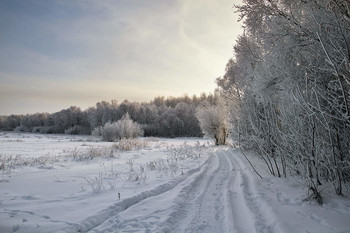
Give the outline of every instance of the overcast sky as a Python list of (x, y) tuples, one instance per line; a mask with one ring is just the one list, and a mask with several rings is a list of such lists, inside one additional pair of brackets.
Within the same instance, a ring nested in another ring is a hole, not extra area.
[(64, 0), (0, 0), (0, 115), (42, 112), (54, 112), (74, 105), (85, 109), (99, 101), (116, 99), (120, 102), (126, 99), (133, 101), (149, 101), (156, 96), (178, 96), (214, 92), (216, 78), (223, 75), (226, 62), (231, 57), (235, 40), (242, 30), (232, 6), (241, 2), (236, 0)]

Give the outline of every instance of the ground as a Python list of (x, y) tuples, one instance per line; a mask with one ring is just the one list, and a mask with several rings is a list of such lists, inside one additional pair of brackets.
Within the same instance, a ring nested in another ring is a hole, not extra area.
[(261, 162), (252, 155), (247, 154), (256, 168), (262, 175), (262, 180), (255, 174), (240, 151), (226, 146), (216, 147), (206, 139), (192, 138), (167, 139), (151, 138), (143, 138), (133, 142), (133, 150), (121, 151), (115, 143), (98, 142), (96, 138), (79, 136), (0, 133), (0, 156), (3, 166), (0, 181), (0, 232), (212, 232), (287, 232), (350, 232), (350, 201), (348, 196), (339, 197), (333, 194), (331, 187), (323, 190), (324, 204), (320, 205), (313, 201), (305, 201), (307, 190), (303, 182), (297, 177), (279, 178), (269, 175)]

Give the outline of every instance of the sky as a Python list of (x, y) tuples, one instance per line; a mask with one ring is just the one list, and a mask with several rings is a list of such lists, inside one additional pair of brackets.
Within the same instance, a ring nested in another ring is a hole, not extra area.
[(116, 100), (120, 102), (126, 99), (139, 102), (149, 101), (158, 96), (179, 96), (213, 92), (216, 86), (215, 79), (224, 74), (227, 61), (233, 56), (233, 46), (238, 35), (243, 32), (237, 16), (234, 12), (233, 4), (242, 4), (236, 0), (77, 0), (0, 0), (0, 115), (21, 114), (40, 112), (55, 112), (75, 105), (84, 109), (103, 100)]

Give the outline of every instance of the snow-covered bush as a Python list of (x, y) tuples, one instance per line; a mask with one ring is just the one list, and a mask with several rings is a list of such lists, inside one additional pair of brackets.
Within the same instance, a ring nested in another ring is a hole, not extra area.
[(191, 159), (195, 160), (201, 158), (202, 154), (202, 153), (206, 153), (208, 149), (206, 145), (206, 144), (201, 145), (198, 141), (194, 146), (190, 145), (189, 145), (186, 143), (179, 147), (175, 147), (173, 146), (167, 147), (167, 153), (169, 158), (181, 161), (179, 160)]
[(46, 155), (34, 158), (35, 157), (26, 157), (18, 155), (14, 156), (10, 155), (0, 155), (0, 171), (10, 172), (13, 169), (21, 167), (30, 166), (43, 166), (41, 167), (48, 166), (60, 162), (61, 159), (60, 156), (54, 156)]
[(178, 168), (178, 164), (176, 163), (179, 161), (175, 158), (171, 158), (165, 159), (159, 158), (157, 159), (156, 159), (147, 163), (146, 166), (149, 170), (154, 171), (158, 171), (160, 177), (164, 175), (165, 176), (173, 177), (177, 174)]
[(64, 157), (69, 158), (73, 158), (73, 159), (78, 161), (85, 160), (90, 160), (96, 158), (112, 158), (116, 156), (118, 156), (114, 154), (114, 152), (113, 148), (95, 147), (90, 147), (88, 148), (83, 150), (75, 148), (73, 149), (64, 149), (63, 152)]
[[(121, 179), (119, 176), (119, 172), (115, 171), (113, 167), (113, 161), (111, 164), (111, 168), (108, 172), (104, 164), (100, 165), (105, 169), (103, 171), (99, 171), (98, 174), (91, 177), (84, 177), (82, 178), (86, 181), (86, 185), (90, 186), (92, 191), (95, 193), (99, 193), (104, 191), (108, 189), (113, 190), (115, 189), (118, 183)], [(86, 190), (85, 189), (82, 185), (82, 190)]]
[(123, 138), (118, 142), (113, 145), (113, 148), (122, 151), (128, 151), (136, 149), (137, 150), (148, 147), (149, 145), (146, 141), (142, 141), (137, 139), (129, 139)]
[(196, 110), (196, 116), (200, 124), (201, 129), (205, 135), (211, 138), (215, 139), (215, 144), (218, 145), (225, 145), (226, 143), (226, 139), (228, 135), (227, 124), (227, 114), (224, 106), (214, 105), (202, 105), (204, 106), (199, 106)]
[(135, 181), (139, 183), (145, 183), (148, 176), (147, 175), (147, 169), (146, 167), (141, 165), (139, 168), (140, 169), (133, 169), (133, 168), (129, 170), (128, 180), (131, 181)]
[(143, 131), (140, 125), (132, 120), (131, 119), (128, 113), (122, 117), (123, 118), (118, 121), (113, 123), (109, 122), (108, 122), (102, 127), (97, 128), (94, 129), (92, 134), (96, 136), (101, 135), (103, 141), (114, 141), (119, 140), (125, 138), (127, 139), (132, 138), (143, 136)]
[(101, 137), (102, 133), (101, 135), (102, 129), (104, 127), (101, 126), (96, 127), (94, 130), (93, 130), (91, 134), (92, 136)]
[(105, 186), (103, 180), (104, 179), (101, 171), (97, 174), (99, 175), (92, 178), (86, 177), (84, 177), (84, 180), (89, 184), (92, 189), (93, 192), (95, 193), (99, 193), (104, 190), (105, 190)]

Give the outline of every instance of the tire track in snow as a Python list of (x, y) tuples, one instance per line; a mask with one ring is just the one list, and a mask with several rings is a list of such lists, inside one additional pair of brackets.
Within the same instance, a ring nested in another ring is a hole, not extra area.
[(119, 202), (98, 214), (87, 219), (80, 225), (80, 232), (198, 232), (208, 232), (263, 233), (285, 232), (277, 222), (277, 219), (271, 207), (267, 206), (257, 191), (254, 181), (255, 177), (240, 158), (241, 154), (230, 149), (219, 148), (208, 160), (204, 165), (184, 176), (164, 184), (156, 188)]
[[(231, 221), (233, 221), (233, 226), (236, 232), (239, 233), (244, 232), (248, 233), (252, 233), (256, 232), (254, 225), (255, 225), (255, 217), (252, 211), (248, 207), (247, 203), (243, 189), (244, 184), (241, 175), (241, 168), (239, 167), (237, 168), (233, 165), (232, 158), (234, 155), (226, 153), (226, 158), (228, 158), (229, 163), (234, 170), (234, 174), (231, 180), (230, 184), (228, 188), (228, 203), (230, 207), (231, 215)], [(226, 220), (229, 221), (229, 219)]]
[[(201, 191), (202, 187), (201, 182), (208, 179), (210, 180), (214, 177), (207, 175), (217, 172), (219, 164), (217, 157), (213, 156), (209, 158), (209, 159), (207, 164), (201, 168), (199, 172), (193, 174), (176, 186), (169, 190), (156, 196), (148, 198), (132, 206), (126, 210), (121, 212), (115, 216), (110, 218), (100, 225), (92, 229), (91, 232), (177, 232), (173, 229), (180, 219), (188, 218), (185, 210), (189, 202), (192, 202), (194, 198), (193, 194)], [(157, 209), (153, 207), (157, 205)]]
[[(159, 195), (170, 192), (178, 186), (200, 176), (206, 169), (206, 168), (210, 162), (210, 157), (202, 166), (195, 169), (189, 171), (183, 176), (178, 177), (173, 180), (163, 184), (151, 190), (145, 191), (135, 196), (130, 197), (120, 201), (114, 204), (92, 216), (88, 217), (79, 224), (64, 229), (60, 232), (76, 233), (77, 232), (119, 232), (112, 229), (117, 225), (114, 224), (119, 222), (118, 219), (114, 223), (113, 221), (119, 214), (124, 212), (133, 206), (138, 205), (144, 201), (156, 197), (156, 199)], [(109, 225), (115, 226), (111, 228), (107, 228), (107, 231), (101, 230), (103, 231), (98, 230), (99, 226), (106, 222), (110, 223)]]
[[(231, 161), (231, 163), (235, 164), (237, 168), (235, 174), (235, 179), (233, 187), (233, 192), (231, 196), (231, 201), (233, 214), (233, 218), (235, 222), (235, 227), (238, 232), (276, 233), (281, 233), (285, 232), (272, 208), (265, 203), (258, 192), (256, 187), (254, 174), (248, 169), (246, 164), (240, 159), (240, 152), (229, 150), (228, 153), (228, 157)], [(246, 218), (251, 220), (243, 220)]]
[[(213, 155), (218, 164), (216, 169), (208, 170), (197, 185), (189, 195), (187, 203), (183, 208), (184, 213), (181, 219), (178, 219), (175, 228), (171, 232), (225, 232), (248, 233), (254, 233), (283, 232), (272, 220), (276, 220), (276, 217), (269, 218), (263, 214), (267, 214), (274, 217), (272, 210), (264, 206), (262, 199), (258, 197), (258, 194), (252, 181), (254, 179), (244, 163), (239, 158), (240, 154), (236, 154), (231, 150), (222, 150)], [(214, 167), (213, 163), (210, 167)]]
[[(278, 220), (272, 209), (267, 205), (259, 195), (254, 182), (255, 178), (251, 171), (248, 169), (246, 164), (242, 162), (240, 153), (230, 149), (226, 150), (223, 149), (217, 152), (214, 156), (217, 168), (208, 170), (189, 195), (187, 203), (182, 210), (185, 214), (183, 214), (182, 219), (178, 219), (176, 225), (172, 232), (226, 232), (249, 233), (283, 233), (284, 231), (278, 222)], [(209, 167), (214, 168), (213, 163)]]
[(186, 205), (183, 206), (182, 210), (184, 213), (178, 220), (172, 232), (228, 232), (229, 227), (225, 225), (225, 194), (225, 190), (227, 190), (227, 185), (230, 166), (222, 150), (212, 157), (214, 161), (211, 165), (211, 169), (207, 171), (189, 195)]

